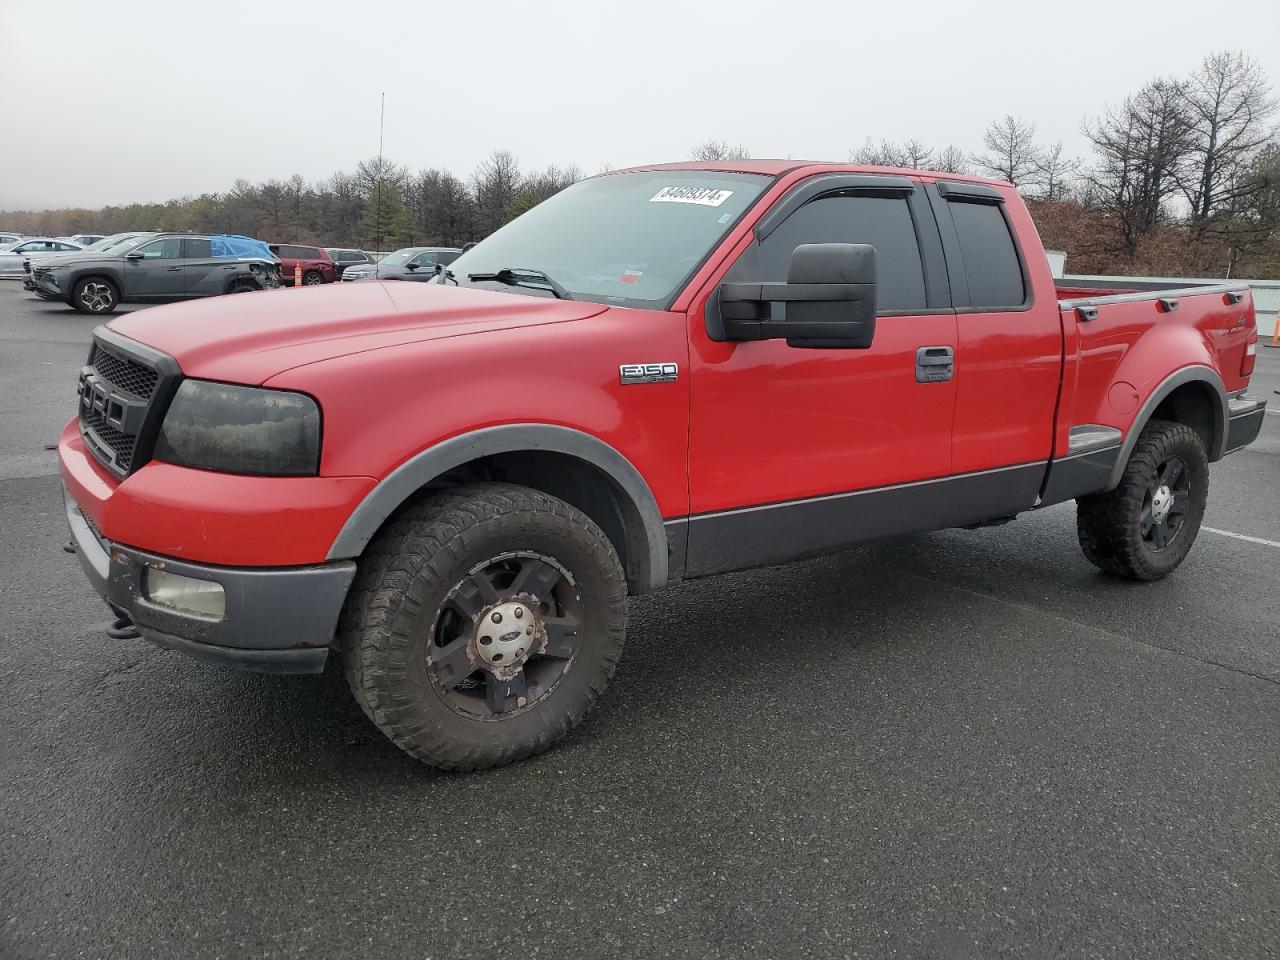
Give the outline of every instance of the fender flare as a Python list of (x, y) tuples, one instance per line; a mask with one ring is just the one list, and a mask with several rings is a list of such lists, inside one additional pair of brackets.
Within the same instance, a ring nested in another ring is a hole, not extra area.
[(648, 591), (659, 588), (668, 580), (668, 542), (661, 513), (646, 481), (629, 460), (607, 443), (582, 431), (556, 425), (529, 423), (494, 426), (451, 437), (416, 454), (383, 478), (364, 498), (344, 524), (327, 553), (329, 561), (358, 557), (389, 516), (417, 491), (436, 478), (472, 460), (496, 454), (529, 451), (548, 451), (570, 455), (597, 468), (613, 481), (635, 507), (642, 522), (649, 575)]
[(1176, 371), (1160, 383), (1152, 392), (1136, 414), (1122, 445), (1105, 489), (1112, 490), (1118, 485), (1141, 432), (1161, 402), (1177, 389), (1189, 383), (1202, 383), (1209, 387), (1214, 397), (1218, 415), (1218, 422), (1211, 448), (1206, 451), (1211, 462), (1221, 459), (1228, 432), (1228, 417), (1229, 409), (1226, 389), (1219, 375), (1211, 367), (1195, 364)]

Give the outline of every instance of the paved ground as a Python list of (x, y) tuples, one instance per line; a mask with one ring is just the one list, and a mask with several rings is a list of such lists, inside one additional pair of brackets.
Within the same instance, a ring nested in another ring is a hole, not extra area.
[[(146, 645), (104, 638), (105, 613), (66, 554), (52, 454), (44, 450), (68, 412), (93, 322), (0, 286), (0, 580), (5, 586), (0, 628), (0, 957), (43, 957), (552, 957), (1225, 957), (1276, 957), (1280, 915), (1280, 415), (1254, 447), (1215, 466), (1207, 526), (1272, 544), (1205, 532), (1182, 571), (1164, 583), (1138, 587), (1099, 576), (1079, 555), (1070, 506), (1056, 507), (1002, 528), (924, 536), (798, 565), (692, 584), (636, 602), (628, 656), (601, 708), (567, 744), (540, 759), (482, 775), (444, 775), (417, 765), (381, 739), (335, 678), (272, 678), (222, 671)], [(1263, 351), (1255, 388), (1280, 389), (1280, 351)]]

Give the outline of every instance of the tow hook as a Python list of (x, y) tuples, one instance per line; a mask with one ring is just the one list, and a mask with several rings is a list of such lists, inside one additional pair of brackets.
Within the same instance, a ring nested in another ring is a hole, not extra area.
[(111, 639), (139, 639), (141, 635), (130, 617), (120, 613), (105, 632)]

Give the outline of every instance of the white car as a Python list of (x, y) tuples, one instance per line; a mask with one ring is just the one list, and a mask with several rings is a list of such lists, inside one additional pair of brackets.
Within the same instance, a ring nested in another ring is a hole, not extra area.
[(12, 242), (0, 248), (0, 277), (21, 277), (23, 273), (23, 260), (29, 257), (83, 250), (85, 245), (67, 239), (45, 238), (29, 238)]
[(22, 235), (9, 233), (0, 233), (0, 248), (4, 247), (17, 242), (18, 240), (22, 239)]

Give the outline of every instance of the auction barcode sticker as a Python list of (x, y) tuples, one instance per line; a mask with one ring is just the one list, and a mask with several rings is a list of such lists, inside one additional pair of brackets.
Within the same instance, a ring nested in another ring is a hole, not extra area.
[(724, 203), (734, 192), (730, 190), (691, 186), (668, 186), (663, 188), (651, 198), (649, 202), (661, 202), (684, 203), (717, 207)]

